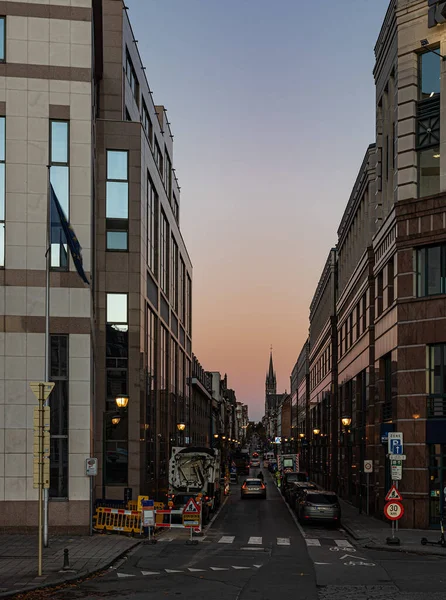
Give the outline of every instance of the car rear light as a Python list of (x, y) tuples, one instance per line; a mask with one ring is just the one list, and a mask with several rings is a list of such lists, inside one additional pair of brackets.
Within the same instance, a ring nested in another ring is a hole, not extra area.
[(265, 489), (265, 486), (262, 482), (261, 487), (261, 489)]
[(242, 489), (246, 489), (247, 487), (246, 483), (245, 482), (242, 486)]

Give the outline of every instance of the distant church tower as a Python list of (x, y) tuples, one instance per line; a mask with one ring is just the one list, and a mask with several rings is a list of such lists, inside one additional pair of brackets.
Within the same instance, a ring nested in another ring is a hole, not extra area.
[(270, 357), (269, 368), (268, 372), (266, 376), (265, 387), (265, 415), (267, 415), (270, 409), (274, 408), (276, 397), (277, 391), (277, 387), (276, 374), (273, 367), (272, 349), (271, 348)]

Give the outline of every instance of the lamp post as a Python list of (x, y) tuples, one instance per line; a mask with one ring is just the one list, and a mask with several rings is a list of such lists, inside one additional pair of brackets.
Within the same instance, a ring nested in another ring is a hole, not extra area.
[(350, 427), (352, 422), (352, 418), (348, 415), (344, 415), (341, 419), (341, 423), (343, 430), (342, 434), (343, 439), (344, 459), (341, 463), (346, 464), (347, 472), (343, 477), (343, 482), (347, 481), (347, 487), (348, 497), (350, 500), (350, 492), (351, 484), (350, 486), (351, 470), (351, 459), (350, 454), (349, 439)]
[(107, 451), (107, 420), (110, 419), (111, 424), (114, 428), (121, 422), (121, 416), (120, 412), (126, 409), (129, 401), (129, 397), (125, 395), (121, 395), (115, 398), (116, 410), (103, 411), (103, 449), (102, 472), (102, 500), (105, 500), (106, 496), (106, 484), (107, 480), (106, 473)]
[(183, 432), (184, 432), (186, 428), (186, 424), (183, 422), (179, 422), (176, 427), (177, 427), (178, 434), (178, 438), (177, 442), (178, 444), (182, 444), (184, 443), (182, 440)]

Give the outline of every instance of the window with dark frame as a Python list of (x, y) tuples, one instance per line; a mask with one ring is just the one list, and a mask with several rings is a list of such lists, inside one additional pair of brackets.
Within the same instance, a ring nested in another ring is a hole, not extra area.
[(5, 116), (0, 117), (0, 267), (5, 267), (5, 196), (6, 190), (5, 171), (6, 167), (5, 160), (6, 145), (5, 138)]
[(163, 178), (163, 158), (160, 147), (158, 143), (155, 138), (154, 151), (154, 155), (155, 163), (157, 167), (160, 174), (161, 178)]
[[(69, 147), (69, 121), (50, 120), (50, 181), (56, 196), (65, 215), (68, 221), (70, 216), (70, 201), (69, 162), (70, 158)], [(68, 248), (65, 234), (61, 226), (57, 227), (51, 226), (51, 268), (55, 270), (60, 270), (64, 271), (68, 270)]]
[(176, 198), (175, 194), (173, 194), (173, 198), (172, 207), (174, 216), (177, 223), (179, 223), (179, 207), (178, 202)]
[(165, 152), (164, 167), (164, 183), (169, 202), (171, 202), (172, 188), (172, 164), (166, 148)]
[(0, 18), (0, 62), (5, 62), (6, 58), (6, 17), (4, 16)]
[(150, 145), (153, 146), (153, 125), (144, 98), (142, 101), (142, 122), (143, 128), (147, 136)]
[(155, 187), (149, 174), (147, 171), (147, 257), (148, 267), (156, 278), (158, 275), (158, 254), (157, 256), (158, 248), (158, 196)]
[(119, 293), (106, 293), (106, 411), (103, 415), (103, 428), (105, 436), (105, 479), (106, 485), (123, 485), (128, 483), (128, 422), (127, 413), (123, 412), (120, 415), (120, 421), (116, 426), (112, 422), (112, 417), (116, 410), (115, 400), (117, 396), (128, 395), (128, 295)]
[(441, 343), (427, 346), (428, 358), (428, 418), (441, 418), (446, 417), (446, 343)]
[(417, 297), (446, 294), (446, 244), (441, 245), (429, 246), (416, 249), (416, 272), (417, 278), (416, 283), (417, 293)]
[(169, 253), (169, 229), (168, 222), (163, 210), (161, 210), (160, 215), (160, 286), (165, 295), (168, 297), (169, 293), (168, 284), (169, 286), (169, 266), (168, 262), (169, 258), (168, 251)]
[(128, 49), (126, 49), (126, 58), (125, 73), (134, 97), (139, 106), (139, 84), (133, 64)]
[(68, 392), (69, 386), (69, 373), (68, 368), (69, 360), (68, 353), (69, 335), (50, 335), (50, 380), (56, 384), (49, 398), (49, 404), (51, 409), (50, 418), (50, 481), (49, 496), (53, 499), (68, 499), (69, 464), (68, 441), (69, 423), (68, 425), (69, 402)]
[(430, 51), (424, 52), (418, 56), (419, 84), (419, 100), (428, 99), (440, 94), (441, 64), (441, 57), (437, 54), (435, 52), (439, 53), (439, 47), (434, 47)]
[(156, 416), (157, 412), (156, 399), (156, 363), (157, 341), (157, 317), (147, 306), (147, 354), (148, 362), (147, 385), (147, 396), (146, 419), (145, 427), (146, 433), (147, 459), (146, 467), (147, 469), (147, 481), (152, 481), (156, 479), (156, 425), (157, 421)]
[(171, 235), (171, 250), (170, 257), (171, 261), (170, 274), (170, 283), (171, 289), (170, 298), (171, 304), (175, 311), (178, 312), (178, 257), (179, 255), (178, 246), (173, 235)]
[(128, 215), (129, 193), (128, 166), (128, 151), (124, 150), (107, 150), (106, 157), (107, 162), (106, 185), (106, 249), (109, 251), (128, 251)]

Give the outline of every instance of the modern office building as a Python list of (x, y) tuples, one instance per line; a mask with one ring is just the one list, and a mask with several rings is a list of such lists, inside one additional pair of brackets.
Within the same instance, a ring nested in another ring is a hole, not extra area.
[(0, 299), (2, 313), (0, 339), (0, 526), (35, 527), (37, 491), (33, 487), (33, 408), (37, 403), (28, 383), (45, 379), (45, 262), (49, 180), (83, 248), (83, 263), (90, 286), (79, 278), (64, 238), (52, 236), (50, 306), (49, 377), (56, 384), (51, 396), (51, 454), (49, 518), (50, 529), (84, 531), (89, 525), (89, 479), (85, 473), (85, 459), (92, 456), (99, 458), (99, 472), (94, 481), (94, 496), (121, 499), (147, 494), (162, 498), (166, 491), (169, 450), (177, 440), (178, 426), (190, 412), (192, 266), (180, 230), (180, 193), (173, 166), (173, 137), (165, 108), (154, 103), (123, 0), (77, 0), (75, 5), (56, 0), (44, 3), (4, 1), (0, 21), (0, 195)]

